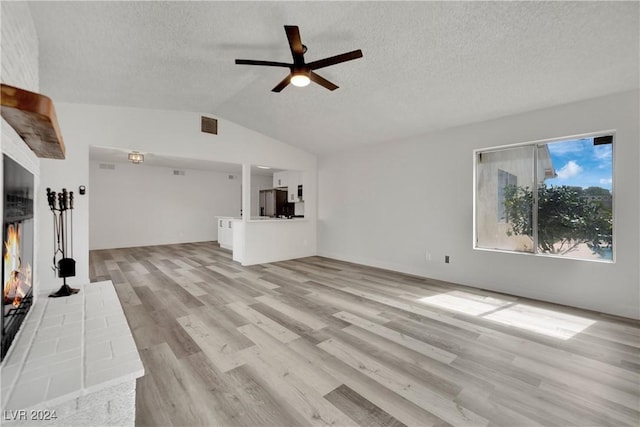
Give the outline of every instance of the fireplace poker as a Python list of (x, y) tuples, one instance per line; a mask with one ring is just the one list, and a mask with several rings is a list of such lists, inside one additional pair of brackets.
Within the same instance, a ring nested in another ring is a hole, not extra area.
[(70, 245), (71, 250), (70, 252), (72, 260), (74, 255), (73, 246), (73, 208), (74, 210), (73, 202), (74, 198), (73, 193), (74, 195), (73, 191), (69, 191), (69, 198), (70, 220), (70, 239), (71, 243)]
[(53, 245), (55, 249), (53, 257), (53, 265), (52, 269), (55, 271), (57, 270), (56, 259), (58, 252), (63, 253), (61, 247), (60, 225), (58, 216), (55, 211), (58, 210), (56, 206), (57, 200), (57, 193), (49, 188), (47, 188), (47, 198), (50, 209), (53, 214), (53, 228), (54, 232), (53, 239)]
[(65, 215), (64, 188), (62, 192), (58, 193), (58, 197), (60, 217), (59, 221), (61, 225), (60, 229), (62, 246), (63, 259), (66, 254), (66, 242), (64, 226), (65, 224)]

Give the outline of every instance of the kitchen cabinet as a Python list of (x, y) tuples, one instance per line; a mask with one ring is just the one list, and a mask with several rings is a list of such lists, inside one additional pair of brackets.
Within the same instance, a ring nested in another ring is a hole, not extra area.
[(276, 188), (288, 187), (288, 183), (289, 173), (288, 171), (282, 171), (280, 172), (274, 172), (273, 177), (273, 187)]
[(282, 171), (273, 173), (273, 184), (274, 188), (280, 188), (287, 187), (287, 202), (291, 203), (302, 202), (303, 198), (298, 195), (298, 186), (303, 184), (303, 173), (298, 171)]
[(298, 185), (302, 185), (301, 178), (301, 173), (296, 171), (288, 171), (288, 196), (287, 201), (291, 203), (302, 201), (298, 196)]
[(218, 242), (222, 248), (232, 250), (233, 248), (233, 218), (229, 217), (220, 217), (217, 219), (218, 225)]

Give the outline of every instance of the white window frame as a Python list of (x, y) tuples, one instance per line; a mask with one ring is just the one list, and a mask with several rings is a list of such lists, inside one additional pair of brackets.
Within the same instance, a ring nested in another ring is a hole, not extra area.
[[(472, 248), (479, 251), (511, 254), (549, 258), (555, 258), (568, 260), (615, 264), (617, 256), (617, 233), (616, 196), (615, 186), (616, 178), (616, 129), (601, 131), (544, 139), (473, 149), (473, 223)], [(514, 251), (505, 249), (478, 247), (477, 242), (477, 172), (477, 160), (479, 154), (488, 152), (528, 146), (537, 146), (543, 144), (581, 139), (602, 137), (603, 136), (612, 136), (612, 208), (612, 259), (589, 259), (573, 257), (565, 255), (538, 253), (538, 208), (537, 187), (538, 179), (537, 174), (538, 150), (534, 148), (534, 165), (533, 169), (535, 188), (533, 200), (532, 212), (533, 252)]]

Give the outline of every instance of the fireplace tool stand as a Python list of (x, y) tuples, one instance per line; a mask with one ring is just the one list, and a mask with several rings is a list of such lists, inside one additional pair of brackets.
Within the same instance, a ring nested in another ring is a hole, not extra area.
[[(55, 249), (53, 259), (53, 270), (58, 272), (58, 277), (63, 278), (63, 284), (59, 290), (48, 296), (54, 298), (68, 296), (75, 294), (79, 292), (79, 288), (71, 288), (66, 282), (66, 277), (75, 277), (75, 261), (73, 257), (73, 192), (68, 192), (64, 187), (60, 193), (53, 192), (47, 187), (47, 198), (49, 206), (53, 214), (54, 236), (54, 245)], [(68, 256), (68, 240), (70, 240), (70, 256)], [(68, 234), (70, 234), (70, 239), (68, 239)], [(68, 220), (70, 215), (70, 223)]]

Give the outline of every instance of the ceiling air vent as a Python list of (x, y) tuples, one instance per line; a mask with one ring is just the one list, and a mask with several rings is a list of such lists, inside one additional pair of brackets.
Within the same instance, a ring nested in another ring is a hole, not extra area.
[(201, 131), (204, 133), (208, 133), (212, 134), (217, 135), (218, 131), (217, 127), (218, 129), (217, 119), (201, 116)]
[(613, 142), (613, 135), (604, 135), (606, 136), (595, 137), (592, 144), (597, 145), (612, 144)]
[(101, 163), (100, 162), (99, 167), (100, 169), (111, 170), (115, 170), (115, 164)]
[(185, 175), (185, 171), (183, 170), (173, 170), (173, 175), (179, 176), (183, 176)]

